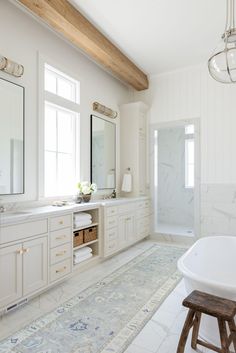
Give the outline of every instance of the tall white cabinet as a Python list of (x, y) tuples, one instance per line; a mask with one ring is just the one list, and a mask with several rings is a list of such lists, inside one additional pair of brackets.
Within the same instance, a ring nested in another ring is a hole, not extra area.
[[(127, 195), (134, 197), (145, 196), (147, 193), (147, 118), (148, 106), (142, 102), (123, 104), (120, 108), (121, 124), (121, 174), (124, 175), (127, 171), (131, 173), (132, 177), (132, 191)], [(128, 171), (129, 167), (131, 171)]]

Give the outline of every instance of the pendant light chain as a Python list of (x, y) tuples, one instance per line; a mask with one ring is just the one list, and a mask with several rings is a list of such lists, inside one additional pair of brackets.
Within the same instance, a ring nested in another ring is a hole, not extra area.
[(235, 0), (232, 0), (232, 26), (234, 30), (235, 27)]
[(226, 34), (228, 30), (229, 24), (229, 1), (232, 1), (230, 0), (226, 0), (226, 16), (225, 31), (225, 37), (226, 35)]

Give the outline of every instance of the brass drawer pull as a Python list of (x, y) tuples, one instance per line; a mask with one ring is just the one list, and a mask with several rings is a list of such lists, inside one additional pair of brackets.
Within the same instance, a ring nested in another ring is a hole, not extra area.
[(62, 235), (64, 236), (60, 236), (56, 237), (56, 240), (62, 240), (66, 238), (66, 235)]
[(65, 250), (63, 251), (59, 252), (61, 253), (56, 253), (56, 256), (62, 256), (66, 254), (68, 252)]
[(67, 267), (65, 265), (64, 267), (58, 270), (56, 270), (56, 273), (61, 273), (65, 271)]
[(64, 223), (63, 220), (59, 221), (60, 226), (61, 225), (65, 224)]
[(22, 250), (24, 249), (20, 249), (16, 250), (16, 252), (17, 254), (22, 255), (24, 251)]
[(23, 251), (23, 253), (29, 253), (30, 249), (28, 248), (24, 248)]

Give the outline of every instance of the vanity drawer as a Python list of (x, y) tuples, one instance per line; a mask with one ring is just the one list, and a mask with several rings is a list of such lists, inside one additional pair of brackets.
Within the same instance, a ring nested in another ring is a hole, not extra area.
[(37, 221), (24, 223), (2, 227), (0, 229), (0, 240), (1, 244), (2, 244), (19, 240), (25, 238), (34, 236), (47, 233), (48, 231), (48, 223), (46, 219), (42, 220)]
[(130, 212), (135, 210), (136, 209), (136, 205), (133, 203), (126, 203), (128, 204), (120, 205), (119, 208), (119, 214), (124, 213)]
[(106, 233), (105, 238), (106, 236), (106, 243), (107, 243), (111, 240), (118, 239), (118, 230), (117, 228), (113, 228), (106, 231)]
[(137, 209), (147, 208), (150, 207), (150, 201), (148, 200), (144, 200), (146, 201), (141, 201), (137, 203)]
[(112, 254), (117, 251), (118, 251), (118, 242), (117, 238), (112, 239), (114, 240), (111, 239), (106, 245), (105, 250), (105, 256), (108, 256)]
[(108, 216), (113, 216), (117, 214), (118, 213), (118, 209), (115, 205), (114, 207), (107, 207), (106, 210), (106, 216), (110, 217)]
[(137, 212), (137, 217), (139, 218), (148, 216), (150, 213), (150, 209), (148, 208), (142, 208), (144, 209), (139, 209)]
[(72, 241), (72, 232), (71, 228), (66, 228), (61, 230), (50, 232), (50, 247), (53, 248), (61, 245), (67, 243), (71, 243)]
[(67, 243), (53, 249), (51, 249), (50, 254), (50, 261), (51, 265), (55, 264), (69, 258), (71, 258), (72, 249), (72, 245), (71, 243)]
[(51, 231), (58, 230), (64, 228), (71, 227), (72, 221), (72, 215), (70, 214), (68, 215), (66, 215), (54, 217), (50, 219), (50, 229)]
[(106, 229), (108, 229), (113, 228), (118, 226), (118, 221), (117, 216), (110, 216), (112, 217), (108, 217), (107, 216), (105, 225)]
[(72, 267), (71, 259), (69, 259), (52, 266), (51, 265), (50, 274), (50, 282), (53, 282), (60, 279), (61, 278), (67, 275), (71, 272), (71, 265)]

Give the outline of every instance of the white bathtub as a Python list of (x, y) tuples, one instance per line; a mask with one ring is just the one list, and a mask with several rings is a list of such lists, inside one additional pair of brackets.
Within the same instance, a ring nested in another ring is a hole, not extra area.
[[(199, 240), (178, 260), (178, 269), (183, 273), (187, 293), (189, 293), (196, 289), (226, 298), (236, 300), (236, 237), (228, 236), (217, 236), (215, 237), (207, 237)], [(207, 319), (204, 314), (200, 332), (201, 336), (211, 342), (219, 345), (219, 334), (216, 319), (208, 317)]]

